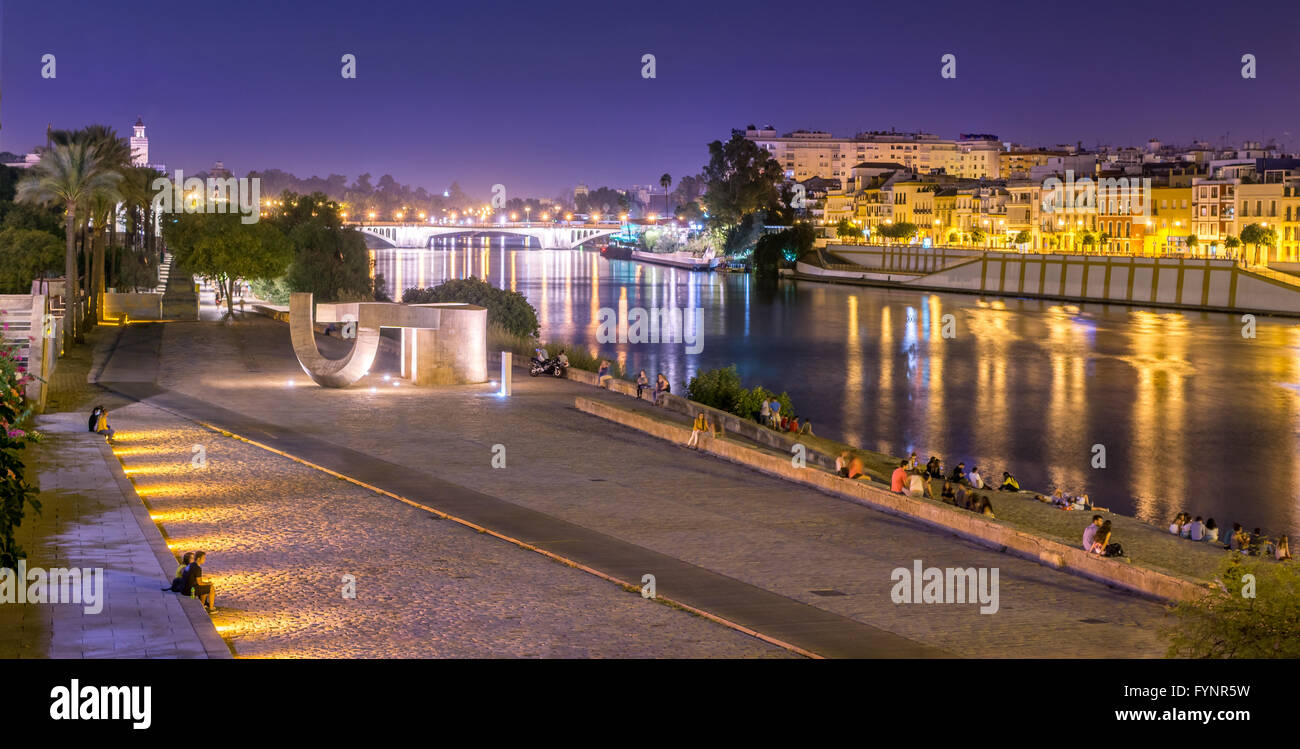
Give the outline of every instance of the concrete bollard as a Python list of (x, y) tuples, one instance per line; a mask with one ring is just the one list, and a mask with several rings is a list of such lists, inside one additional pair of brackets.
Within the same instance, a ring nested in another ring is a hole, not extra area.
[(510, 396), (512, 391), (512, 353), (507, 351), (503, 351), (501, 357), (501, 389), (500, 394), (504, 396)]

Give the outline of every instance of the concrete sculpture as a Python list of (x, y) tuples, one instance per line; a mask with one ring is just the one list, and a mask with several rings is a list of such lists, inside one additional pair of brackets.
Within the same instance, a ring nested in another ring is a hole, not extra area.
[[(459, 303), (412, 305), (374, 302), (326, 304), (316, 305), (313, 318), (313, 294), (293, 293), (290, 300), (290, 329), (294, 351), (304, 371), (320, 386), (338, 388), (350, 386), (369, 372), (384, 340), (380, 333), (382, 328), (396, 328), (402, 331), (400, 343), (401, 376), (416, 384), (464, 384), (486, 382), (486, 330), (487, 312), (485, 308)], [(315, 322), (343, 324), (345, 337), (354, 340), (353, 348), (342, 359), (328, 359), (321, 354), (315, 342)]]

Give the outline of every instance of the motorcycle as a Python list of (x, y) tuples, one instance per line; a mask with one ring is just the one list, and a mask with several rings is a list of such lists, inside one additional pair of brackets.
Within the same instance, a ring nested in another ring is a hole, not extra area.
[(549, 374), (559, 378), (564, 377), (566, 366), (562, 364), (558, 358), (551, 358), (543, 361), (533, 356), (530, 360), (529, 375), (535, 377), (544, 374)]

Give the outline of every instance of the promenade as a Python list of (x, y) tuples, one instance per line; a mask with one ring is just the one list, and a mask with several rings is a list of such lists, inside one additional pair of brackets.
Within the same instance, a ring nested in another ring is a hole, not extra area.
[[(164, 445), (177, 463), (201, 443), (219, 483), (148, 470), (147, 458), (124, 457), (172, 542), (207, 549), (219, 588), (217, 623), (239, 654), (284, 655), (430, 654), (735, 656), (771, 653), (772, 646), (668, 607), (653, 605), (616, 585), (481, 534), (434, 520), (431, 513), (346, 482), (273, 453), (195, 426), (222, 420), (238, 427), (229, 431), (345, 475), (352, 469), (403, 488), (397, 494), (449, 515), (479, 511), (487, 518), (570, 533), (536, 539), (535, 546), (564, 558), (659, 560), (669, 572), (658, 576), (661, 595), (715, 603), (761, 623), (774, 640), (822, 643), (830, 655), (924, 654), (975, 657), (1158, 656), (1164, 651), (1156, 630), (1165, 618), (1161, 605), (978, 546), (905, 519), (893, 517), (607, 424), (573, 409), (573, 397), (593, 390), (567, 381), (517, 379), (513, 398), (496, 398), (488, 386), (431, 389), (389, 386), (378, 370), (357, 389), (331, 390), (312, 387), (295, 362), (284, 324), (252, 316), (232, 325), (177, 323), (123, 330), (132, 369), (156, 355), (157, 370), (122, 388), (163, 407), (128, 406), (116, 418), (145, 454)], [(443, 550), (459, 533), (577, 576), (599, 601), (576, 607), (549, 588), (512, 613), (554, 627), (525, 646), (517, 629), (495, 626), (504, 614), (486, 603), (508, 573)], [(894, 605), (889, 596), (892, 570), (920, 560), (927, 566), (1000, 568), (999, 613), (981, 616), (976, 605)], [(342, 599), (327, 611), (320, 596), (337, 595), (338, 577), (358, 568), (358, 602), (365, 587), (386, 602), (389, 630), (374, 610), (340, 626)], [(625, 602), (634, 606), (634, 619), (580, 647), (566, 644), (576, 614), (614, 616)], [(449, 565), (475, 577), (460, 588), (460, 606), (446, 607), (406, 586), (425, 579), (442, 580)], [(433, 633), (481, 608), (462, 640), (438, 643)], [(705, 628), (675, 644), (664, 634), (682, 621)], [(656, 616), (669, 616), (652, 639), (630, 634)], [(643, 649), (608, 650), (609, 638), (641, 644)], [(491, 459), (503, 446), (507, 467), (492, 468)], [(625, 581), (635, 569), (598, 571)], [(429, 548), (430, 528), (451, 528)], [(110, 365), (103, 380), (130, 382)], [(676, 585), (678, 572), (704, 585)], [(392, 648), (394, 632), (407, 633), (401, 648)]]

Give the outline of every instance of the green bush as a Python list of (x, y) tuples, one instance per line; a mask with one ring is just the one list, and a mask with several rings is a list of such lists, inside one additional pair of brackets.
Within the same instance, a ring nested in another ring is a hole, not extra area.
[[(592, 372), (598, 371), (600, 360), (605, 359), (610, 362), (610, 375), (616, 378), (625, 378), (625, 372), (615, 356), (598, 353), (594, 354), (585, 346), (571, 344), (561, 341), (547, 341), (545, 348), (553, 356), (564, 350), (571, 367)], [(531, 350), (528, 356), (532, 356)]]
[(20, 526), (28, 506), (39, 513), (42, 504), (36, 499), (37, 489), (25, 478), (25, 467), (19, 452), (37, 439), (37, 435), (24, 429), (23, 425), (31, 418), (31, 408), (24, 402), (24, 389), (30, 377), (21, 367), (16, 358), (16, 346), (0, 342), (0, 567), (15, 568), (18, 560), (27, 555), (15, 539), (15, 529)]
[(271, 279), (261, 279), (253, 280), (250, 284), (253, 295), (257, 298), (276, 305), (289, 305), (291, 290), (285, 277)]
[(749, 389), (744, 389), (734, 364), (726, 368), (707, 370), (698, 373), (688, 383), (687, 396), (690, 400), (731, 413), (748, 420), (753, 420), (760, 414), (763, 402), (770, 402), (774, 397), (781, 403), (781, 413), (787, 416), (794, 416), (794, 411), (789, 395), (783, 391), (779, 396), (760, 386)]
[(488, 321), (499, 325), (505, 330), (515, 335), (536, 338), (540, 328), (536, 311), (522, 294), (497, 288), (477, 278), (449, 280), (435, 287), (425, 288), (408, 288), (402, 292), (402, 302), (409, 304), (459, 302), (483, 307), (488, 310)]
[(710, 407), (729, 412), (736, 413), (737, 406), (745, 392), (735, 365), (728, 367), (701, 371), (688, 382), (687, 395), (689, 399)]
[(1173, 610), (1174, 624), (1162, 631), (1169, 641), (1167, 656), (1181, 658), (1221, 658), (1244, 659), (1300, 657), (1300, 573), (1292, 562), (1279, 563), (1268, 559), (1248, 558), (1234, 553), (1222, 563), (1220, 578), (1224, 592), (1211, 591), (1198, 600), (1179, 603)]

